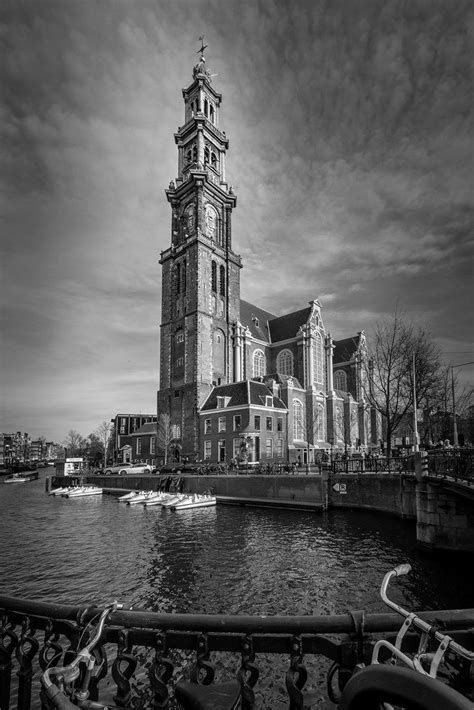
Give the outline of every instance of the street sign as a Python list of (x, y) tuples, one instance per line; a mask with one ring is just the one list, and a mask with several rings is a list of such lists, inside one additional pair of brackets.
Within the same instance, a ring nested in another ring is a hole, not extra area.
[(346, 483), (335, 483), (332, 487), (334, 491), (338, 492), (340, 494), (347, 494), (347, 492)]

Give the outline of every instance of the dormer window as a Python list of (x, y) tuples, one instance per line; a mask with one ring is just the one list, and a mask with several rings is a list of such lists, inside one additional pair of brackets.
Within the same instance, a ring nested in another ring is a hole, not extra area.
[(217, 408), (224, 408), (227, 406), (230, 401), (230, 397), (226, 396), (217, 396)]
[(273, 407), (273, 396), (266, 396), (265, 401), (265, 406), (268, 407)]

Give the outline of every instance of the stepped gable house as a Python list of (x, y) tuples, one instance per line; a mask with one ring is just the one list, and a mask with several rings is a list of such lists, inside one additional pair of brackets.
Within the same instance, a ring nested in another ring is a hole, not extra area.
[(377, 418), (364, 401), (366, 344), (364, 332), (336, 343), (324, 325), (321, 303), (316, 299), (300, 310), (278, 317), (240, 298), (241, 259), (232, 242), (232, 216), (238, 200), (227, 180), (227, 153), (230, 143), (218, 120), (222, 97), (213, 86), (202, 50), (200, 60), (193, 70), (193, 81), (183, 92), (184, 122), (174, 135), (178, 154), (177, 179), (170, 182), (166, 195), (171, 208), (171, 245), (161, 253), (162, 279), (162, 315), (160, 345), (160, 387), (157, 394), (157, 416), (169, 422), (171, 439), (169, 454), (172, 460), (194, 460), (229, 461), (235, 458), (252, 462), (312, 461), (321, 450), (378, 446), (380, 435)]

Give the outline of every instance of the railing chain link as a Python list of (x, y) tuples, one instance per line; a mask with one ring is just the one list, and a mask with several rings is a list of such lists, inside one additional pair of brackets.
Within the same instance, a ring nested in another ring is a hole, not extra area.
[(63, 654), (64, 649), (63, 648), (59, 641), (60, 634), (53, 632), (53, 623), (51, 619), (49, 619), (46, 625), (44, 635), (43, 645), (39, 653), (38, 659), (40, 668), (44, 672), (49, 667), (60, 665), (59, 662)]
[(18, 643), (18, 639), (17, 635), (14, 631), (15, 625), (8, 620), (8, 615), (3, 614), (1, 618), (0, 639), (0, 710), (8, 710), (9, 705), (12, 667), (12, 655)]
[(301, 636), (294, 635), (291, 640), (290, 661), (290, 666), (286, 674), (286, 686), (290, 701), (289, 710), (305, 710), (313, 707), (317, 699), (316, 693), (304, 690), (304, 686), (307, 680), (308, 675), (307, 670), (303, 663), (302, 641)]
[[(212, 683), (214, 679), (215, 672), (213, 664), (209, 662), (210, 656), (208, 648), (208, 639), (207, 634), (201, 634), (198, 639), (197, 646), (197, 660), (192, 669), (191, 674), (191, 681), (195, 683), (200, 683), (204, 685), (208, 685)], [(204, 673), (204, 677), (201, 677), (202, 670)]]
[(17, 673), (19, 679), (18, 686), (18, 701), (17, 706), (18, 710), (29, 710), (31, 702), (31, 687), (33, 675), (33, 659), (37, 652), (39, 647), (39, 642), (34, 636), (35, 631), (28, 616), (22, 621), (22, 627), (19, 642), (15, 649), (15, 654), (20, 667)]
[(255, 702), (255, 694), (253, 689), (257, 682), (259, 677), (259, 668), (254, 664), (255, 654), (253, 646), (253, 639), (251, 635), (247, 634), (242, 638), (241, 651), (241, 666), (237, 675), (242, 687), (242, 710), (253, 710)]
[(130, 680), (137, 666), (138, 662), (132, 651), (132, 646), (129, 642), (129, 635), (128, 630), (120, 630), (119, 637), (117, 655), (112, 665), (112, 677), (117, 686), (117, 692), (113, 699), (117, 706), (126, 707), (129, 705), (131, 697), (131, 687)]
[(160, 632), (155, 635), (155, 656), (149, 671), (149, 677), (151, 686), (153, 693), (152, 707), (156, 710), (168, 710), (169, 704), (169, 691), (167, 685), (171, 678), (174, 670), (174, 666), (171, 660), (167, 656), (168, 650), (166, 632)]

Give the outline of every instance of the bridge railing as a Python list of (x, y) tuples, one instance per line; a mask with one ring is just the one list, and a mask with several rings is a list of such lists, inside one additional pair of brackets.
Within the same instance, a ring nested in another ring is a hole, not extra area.
[(437, 477), (448, 478), (466, 483), (470, 486), (474, 486), (474, 449), (466, 449), (454, 448), (452, 449), (433, 449), (428, 452), (428, 473)]
[[(94, 651), (96, 663), (90, 684), (90, 699), (122, 707), (148, 707), (165, 709), (178, 707), (174, 695), (175, 684), (184, 678), (201, 687), (234, 677), (240, 682), (243, 710), (254, 709), (257, 695), (279, 686), (292, 710), (313, 707), (314, 698), (322, 693), (337, 703), (340, 692), (358, 664), (369, 663), (376, 640), (382, 637), (393, 641), (400, 626), (400, 616), (391, 613), (369, 614), (359, 611), (327, 616), (272, 616), (162, 614), (139, 610), (113, 611), (107, 619), (98, 646)], [(15, 700), (19, 710), (38, 707), (39, 675), (49, 667), (66, 665), (74, 659), (76, 651), (85, 644), (92, 624), (96, 623), (102, 609), (45, 603), (0, 596), (0, 708), (7, 710)], [(458, 642), (470, 649), (473, 643), (474, 609), (435, 612), (437, 623)], [(321, 682), (310, 670), (325, 659), (328, 667)], [(419, 636), (406, 634), (406, 648), (417, 649)], [(419, 613), (420, 618), (430, 619), (434, 612)], [(279, 668), (281, 672), (279, 678), (268, 677)], [(461, 673), (458, 689), (462, 690), (464, 681)], [(231, 663), (222, 661), (230, 653)]]
[(415, 469), (414, 456), (405, 456), (403, 457), (376, 457), (354, 458), (335, 460), (330, 464), (330, 468), (333, 473), (352, 473), (356, 474), (365, 473), (414, 473)]

